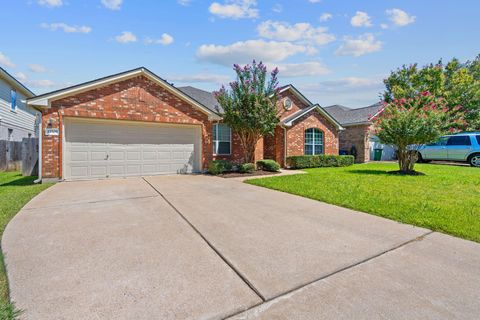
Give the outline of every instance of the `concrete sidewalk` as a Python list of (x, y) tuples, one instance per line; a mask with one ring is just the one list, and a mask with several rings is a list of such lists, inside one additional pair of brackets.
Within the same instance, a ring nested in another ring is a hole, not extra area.
[(52, 187), (32, 200), (7, 226), (2, 244), (6, 260), (12, 299), (20, 309), (25, 309), (23, 319), (235, 319), (316, 319), (320, 318), (367, 319), (385, 318), (392, 319), (418, 318), (425, 319), (473, 319), (480, 313), (480, 245), (374, 216), (283, 193), (248, 185), (232, 179), (187, 175), (61, 183)]

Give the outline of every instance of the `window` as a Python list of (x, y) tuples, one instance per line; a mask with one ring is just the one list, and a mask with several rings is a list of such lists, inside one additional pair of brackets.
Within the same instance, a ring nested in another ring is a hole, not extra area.
[(231, 155), (231, 129), (228, 125), (224, 124), (214, 124), (213, 129), (213, 153), (216, 155)]
[(469, 136), (453, 136), (449, 138), (447, 144), (449, 146), (467, 146), (471, 145), (471, 141)]
[(480, 135), (476, 135), (476, 139), (478, 144), (480, 144)]
[(427, 144), (427, 146), (445, 146), (447, 142), (448, 138), (449, 137), (441, 137), (439, 140), (433, 143)]
[(323, 154), (324, 152), (324, 136), (323, 132), (316, 128), (310, 128), (306, 130), (305, 131), (305, 139), (304, 154), (307, 155), (316, 155)]
[(17, 93), (15, 89), (11, 89), (11, 110), (14, 111), (16, 110), (17, 100)]

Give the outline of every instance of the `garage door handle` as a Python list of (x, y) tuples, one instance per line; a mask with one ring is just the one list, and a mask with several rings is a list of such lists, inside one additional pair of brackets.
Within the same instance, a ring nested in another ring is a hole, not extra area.
[(109, 156), (107, 153), (105, 160), (108, 160)]

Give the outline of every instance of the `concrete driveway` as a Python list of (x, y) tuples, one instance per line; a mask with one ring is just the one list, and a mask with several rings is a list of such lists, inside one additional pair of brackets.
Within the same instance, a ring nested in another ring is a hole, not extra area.
[(237, 181), (205, 176), (162, 176), (156, 177), (65, 183), (57, 184), (35, 198), (12, 220), (4, 234), (3, 241), (12, 299), (24, 311), (23, 319), (310, 319), (328, 318), (401, 319), (410, 318), (433, 319), (445, 318), (470, 319), (480, 314), (480, 245), (426, 230), (296, 196), (244, 184)]

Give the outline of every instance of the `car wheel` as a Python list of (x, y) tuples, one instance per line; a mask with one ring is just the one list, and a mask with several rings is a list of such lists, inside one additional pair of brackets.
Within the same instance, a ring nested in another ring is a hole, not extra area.
[(480, 154), (474, 154), (469, 157), (469, 164), (473, 167), (480, 167)]
[(417, 152), (417, 162), (419, 163), (423, 163), (424, 161), (424, 160), (420, 152)]
[(432, 161), (430, 160), (425, 160), (422, 156), (420, 152), (418, 152), (417, 155), (417, 162), (420, 163), (429, 163)]

